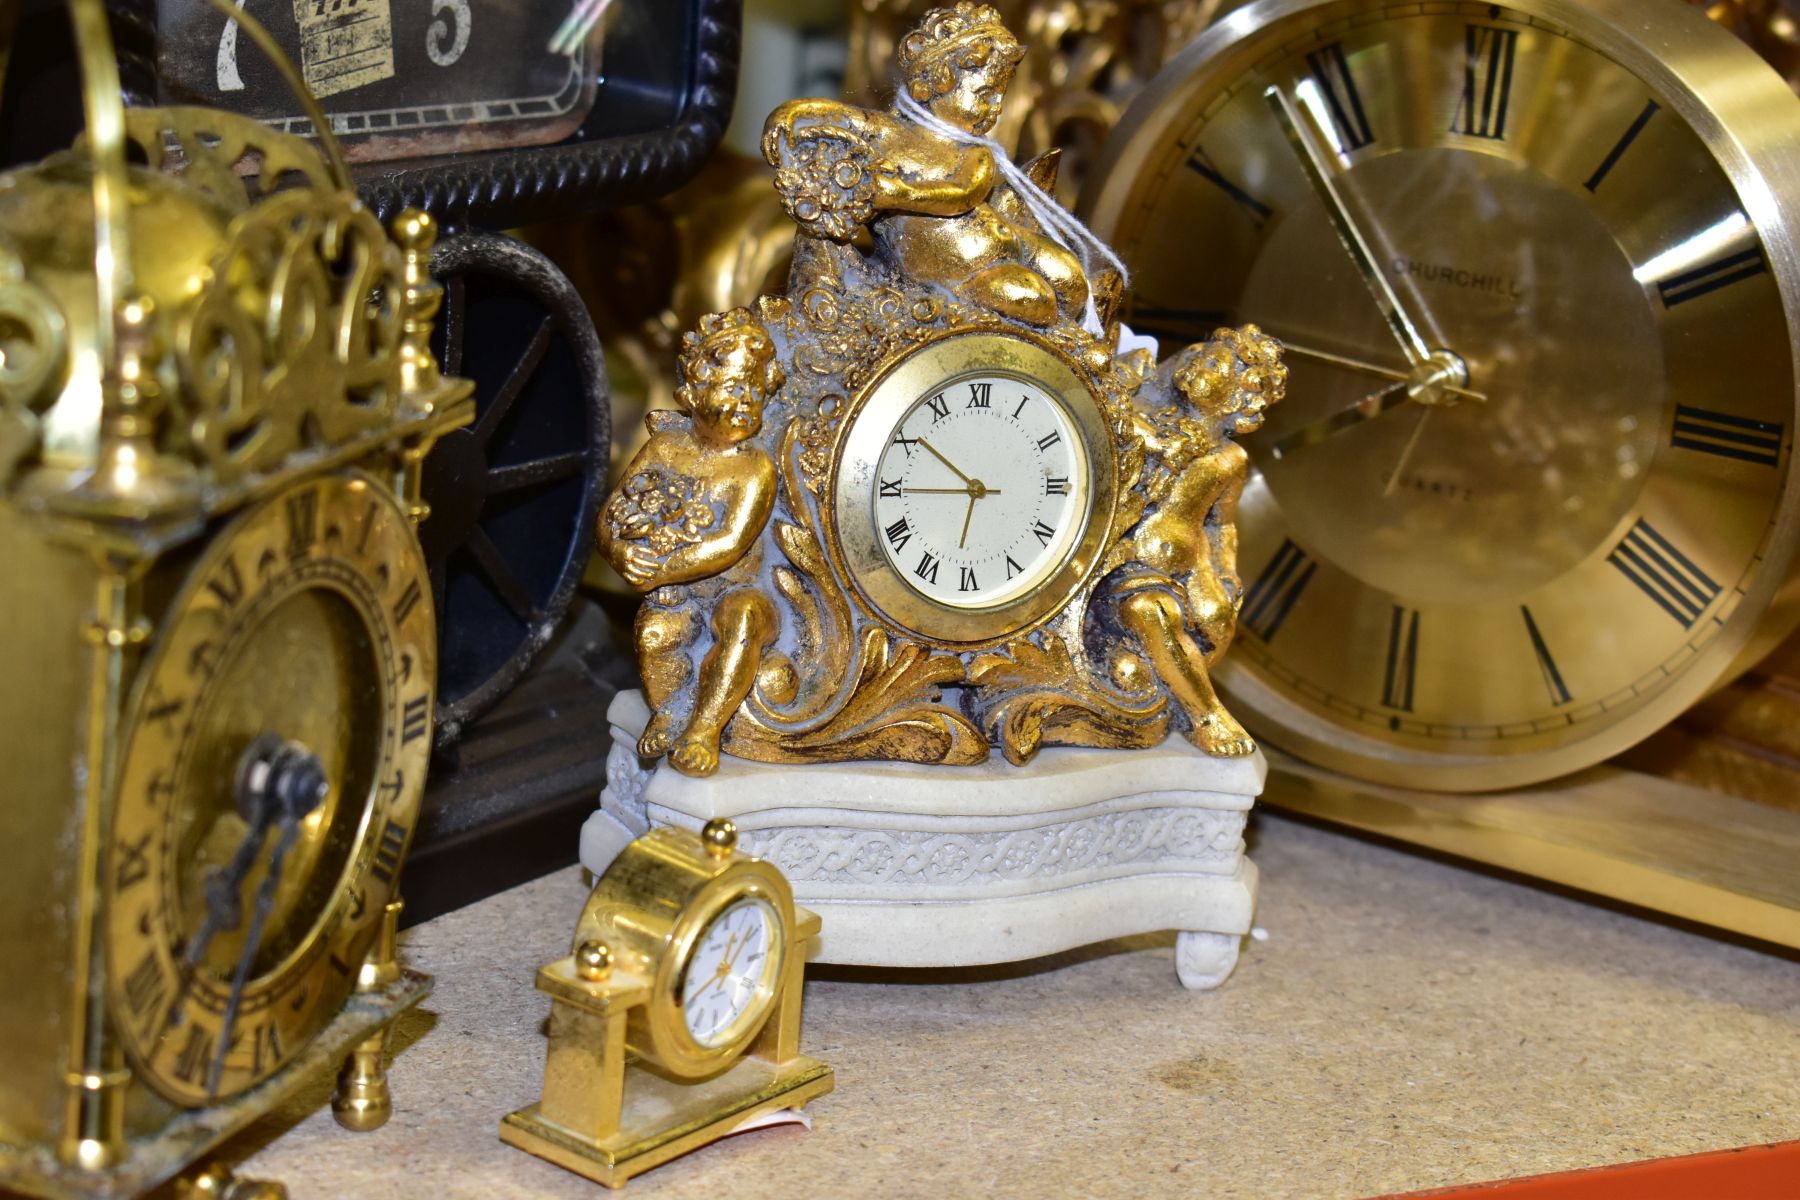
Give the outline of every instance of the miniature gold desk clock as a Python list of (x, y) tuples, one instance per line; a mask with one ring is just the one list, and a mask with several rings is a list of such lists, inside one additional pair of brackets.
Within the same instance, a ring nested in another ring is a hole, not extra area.
[[(988, 138), (1022, 51), (993, 8), (966, 2), (930, 11), (898, 46), (902, 86), (890, 109), (870, 111), (829, 99), (788, 102), (769, 117), (762, 146), (798, 234), (787, 292), (702, 321), (683, 341), (679, 413), (651, 413), (651, 436), (600, 515), (599, 546), (626, 579), (648, 593), (635, 627), (644, 694), (614, 707), (615, 761), (600, 823), (584, 831), (590, 868), (648, 825), (731, 817), (825, 920), (822, 960), (932, 965), (1016, 959), (1146, 928), (1183, 930), (1183, 977), (1196, 985), (1222, 979), (1247, 928), (1255, 881), (1238, 836), (1263, 774), (1253, 743), (1214, 695), (1209, 674), (1231, 641), (1240, 595), (1233, 519), (1247, 460), (1232, 438), (1255, 429), (1286, 386), (1279, 346), (1252, 327), (1224, 331), (1157, 364), (1151, 350), (1121, 343), (1122, 268), (1049, 196), (1054, 158), (1016, 168)], [(668, 763), (648, 779), (628, 748)], [(913, 767), (849, 766), (864, 759)]]
[[(426, 776), (436, 656), (431, 595), (416, 534), (418, 461), (439, 435), (469, 418), (468, 385), (439, 377), (427, 343), (439, 295), (426, 270), (434, 233), (428, 217), (402, 215), (391, 236), (359, 203), (322, 121), (325, 161), (309, 143), (206, 109), (123, 110), (101, 0), (70, 0), (86, 87), (86, 143), (0, 180), (0, 612), (0, 728), (4, 728), (7, 829), (0, 909), (7, 976), (0, 1005), (0, 1187), (51, 1196), (136, 1195), (171, 1177), (221, 1140), (344, 1061), (336, 1111), (350, 1128), (375, 1128), (389, 1112), (381, 1052), (388, 1023), (428, 993), (430, 981), (395, 963), (396, 883)], [(246, 33), (271, 50), (266, 34), (241, 15)]]
[(611, 1186), (733, 1131), (761, 1113), (800, 1106), (833, 1088), (831, 1068), (798, 1052), (806, 944), (820, 932), (820, 918), (795, 906), (787, 882), (773, 866), (737, 851), (735, 825), (715, 819), (699, 832), (660, 828), (628, 844), (599, 879), (578, 922), (570, 955), (540, 968), (536, 985), (553, 1000), (543, 1099), (503, 1119), (501, 1140)]

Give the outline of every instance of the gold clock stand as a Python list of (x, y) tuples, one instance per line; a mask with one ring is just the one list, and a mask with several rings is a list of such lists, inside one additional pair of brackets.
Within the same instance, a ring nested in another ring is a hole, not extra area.
[[(831, 1067), (798, 1052), (805, 954), (790, 953), (773, 1009), (751, 1047), (729, 1069), (701, 1082), (677, 1082), (628, 1057), (625, 1039), (628, 1014), (650, 1001), (652, 978), (646, 973), (611, 964), (605, 954), (578, 952), (540, 968), (536, 983), (553, 1001), (543, 1099), (503, 1118), (501, 1140), (609, 1187), (619, 1188), (632, 1177), (726, 1135), (756, 1116), (786, 1108), (798, 1108), (834, 1087)], [(795, 951), (819, 935), (820, 917), (796, 908)]]

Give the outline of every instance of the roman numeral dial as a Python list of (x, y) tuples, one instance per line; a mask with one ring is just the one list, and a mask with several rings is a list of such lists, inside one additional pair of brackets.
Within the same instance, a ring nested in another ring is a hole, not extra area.
[(1800, 253), (1791, 246), (1792, 170), (1758, 106), (1794, 103), (1771, 79), (1766, 91), (1684, 66), (1741, 49), (1684, 4), (1544, 4), (1321, 0), (1273, 6), (1257, 24), (1224, 22), (1141, 102), (1082, 201), (1082, 214), (1132, 271), (1131, 328), (1158, 337), (1163, 364), (1221, 324), (1256, 323), (1287, 346), (1288, 393), (1240, 443), (1250, 457), (1227, 596), (1238, 609), (1234, 637), (1215, 669), (1227, 705), (1255, 734), (1311, 763), (1409, 788), (1501, 789), (1556, 777), (1601, 761), (1666, 725), (1740, 666), (1735, 648), (1769, 642), (1795, 619), (1777, 600), (1800, 574), (1800, 505), (1794, 496)]
[[(235, 515), (192, 565), (189, 583), (170, 600), (142, 664), (142, 698), (122, 723), (116, 801), (102, 866), (108, 898), (102, 930), (109, 962), (118, 964), (105, 983), (113, 1026), (132, 1052), (133, 1075), (178, 1105), (212, 1104), (246, 1091), (292, 1064), (343, 1006), (356, 978), (331, 966), (364, 962), (399, 879), (429, 760), (436, 638), (427, 566), (402, 503), (373, 478), (344, 471), (321, 475)], [(246, 789), (292, 787), (312, 804), (305, 812), (256, 800)]]
[(1082, 435), (1058, 393), (1032, 381), (1004, 374), (978, 374), (937, 383), (908, 408), (886, 438), (871, 497), (879, 547), (895, 576), (914, 592), (949, 608), (987, 608), (1023, 594), (1062, 566), (1082, 529), (1090, 476)]

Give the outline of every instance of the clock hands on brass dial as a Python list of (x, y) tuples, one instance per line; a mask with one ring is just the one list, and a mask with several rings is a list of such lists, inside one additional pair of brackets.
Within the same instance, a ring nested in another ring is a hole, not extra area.
[(319, 760), (302, 746), (266, 732), (253, 741), (239, 761), (234, 790), (235, 806), (248, 827), (227, 868), (210, 870), (203, 884), (207, 909), (203, 924), (183, 956), (186, 969), (167, 1023), (174, 1024), (210, 943), (220, 932), (237, 928), (243, 917), (240, 890), (273, 830), (280, 831), (252, 912), (251, 926), (235, 967), (219, 1044), (208, 1078), (208, 1096), (216, 1096), (242, 995), (280, 880), (282, 864), (299, 834), (301, 821), (324, 801), (330, 786)]
[[(1416, 321), (1377, 264), (1373, 251), (1336, 184), (1333, 171), (1302, 124), (1293, 103), (1280, 88), (1271, 86), (1263, 95), (1313, 190), (1321, 200), (1328, 219), (1411, 368), (1397, 384), (1284, 437), (1277, 444), (1276, 457), (1324, 439), (1409, 401), (1426, 406), (1383, 492), (1391, 494), (1434, 407), (1452, 404), (1458, 399), (1486, 400), (1484, 395), (1469, 390), (1466, 363), (1449, 349), (1429, 347)], [(1391, 371), (1355, 359), (1319, 351), (1296, 350), (1301, 355), (1372, 374), (1393, 376)]]

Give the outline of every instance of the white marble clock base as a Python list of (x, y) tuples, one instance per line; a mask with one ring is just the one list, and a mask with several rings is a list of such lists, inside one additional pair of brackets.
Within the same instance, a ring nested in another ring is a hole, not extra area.
[(600, 809), (584, 824), (579, 857), (588, 870), (602, 872), (626, 842), (658, 824), (695, 828), (720, 815), (737, 822), (742, 847), (775, 863), (791, 882), (797, 903), (821, 915), (825, 925), (815, 961), (859, 965), (946, 967), (1018, 961), (1138, 932), (1177, 930), (1176, 965), (1181, 984), (1196, 989), (1217, 987), (1231, 973), (1252, 920), (1257, 884), (1256, 867), (1244, 856), (1243, 829), (1267, 770), (1261, 754), (1245, 759), (1214, 759), (1175, 736), (1151, 751), (1046, 748), (1027, 767), (1014, 768), (997, 755), (978, 766), (948, 767), (893, 763), (773, 765), (726, 757), (713, 777), (695, 780), (663, 765), (646, 771), (633, 749), (650, 713), (638, 691), (619, 693), (608, 710), (613, 742)]

